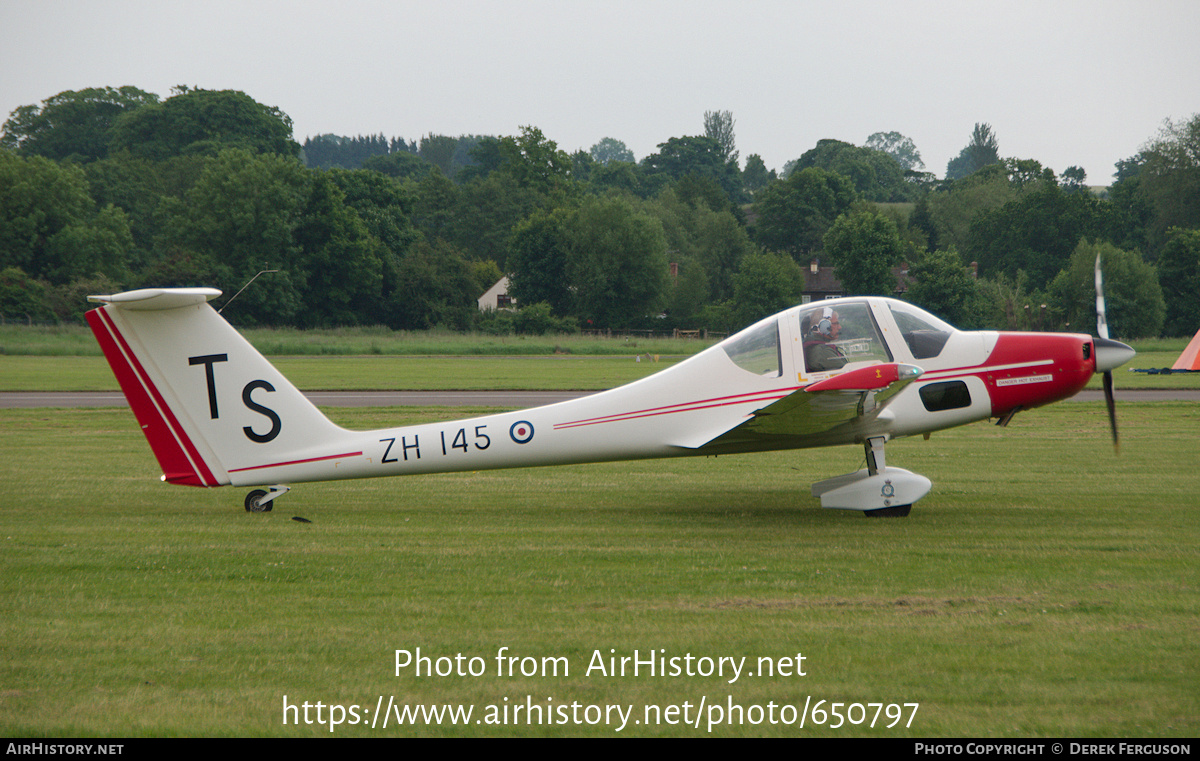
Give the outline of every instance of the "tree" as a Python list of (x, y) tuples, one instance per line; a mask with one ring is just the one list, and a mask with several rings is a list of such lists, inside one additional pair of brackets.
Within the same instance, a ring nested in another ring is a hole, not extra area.
[(1000, 162), (1012, 186), (1019, 192), (1027, 190), (1036, 190), (1041, 189), (1048, 185), (1057, 185), (1057, 180), (1052, 170), (1043, 166), (1040, 162), (1030, 159), (1007, 158)]
[(742, 260), (733, 284), (734, 315), (739, 325), (747, 325), (800, 302), (805, 284), (803, 272), (793, 259), (783, 254), (761, 251), (746, 255)]
[(380, 241), (369, 234), (366, 227), (354, 210), (346, 205), (344, 194), (327, 174), (317, 173), (310, 177), (308, 197), (294, 229), (294, 237), (300, 248), (298, 266), (305, 272), (304, 291), (305, 308), (297, 316), (297, 322), (301, 327), (372, 324), (380, 321), (385, 251)]
[(1142, 149), (1143, 162), (1138, 173), (1140, 195), (1144, 198), (1152, 213), (1146, 228), (1148, 252), (1153, 260), (1166, 242), (1171, 227), (1200, 228), (1200, 113), (1185, 121), (1173, 122), (1167, 119), (1156, 138)]
[(218, 91), (180, 88), (174, 96), (160, 103), (149, 104), (121, 115), (113, 125), (111, 147), (115, 150), (127, 150), (136, 156), (159, 160), (178, 155), (191, 154), (215, 155), (225, 148), (239, 148), (255, 153), (272, 153), (294, 158), (299, 156), (300, 146), (293, 140), (291, 119), (278, 108), (262, 105), (241, 91)]
[(617, 196), (589, 200), (565, 222), (567, 245), (567, 281), (574, 290), (576, 315), (598, 326), (609, 327), (627, 327), (662, 309), (667, 281), (667, 253), (665, 236), (658, 220), (635, 207), (631, 201)]
[(925, 197), (928, 215), (927, 223), (923, 222), (929, 235), (929, 247), (934, 248), (957, 248), (962, 252), (967, 246), (970, 226), (975, 217), (989, 209), (997, 208), (1016, 198), (1018, 194), (1001, 165), (995, 163), (965, 178), (943, 184)]
[(324, 134), (304, 140), (302, 155), (306, 166), (310, 168), (330, 169), (332, 168), (355, 169), (362, 167), (364, 161), (374, 157), (387, 156), (391, 153), (413, 153), (403, 139), (397, 138), (387, 139), (381, 134), (364, 137), (360, 135), (354, 138), (344, 137), (331, 134)]
[(610, 137), (605, 137), (592, 146), (589, 152), (592, 158), (601, 165), (606, 166), (613, 162), (625, 162), (634, 163), (636, 160), (632, 151), (628, 149), (624, 142)]
[(901, 263), (911, 252), (901, 238), (894, 222), (884, 215), (871, 211), (857, 211), (840, 216), (829, 229), (824, 239), (825, 250), (834, 267), (834, 272), (849, 295), (877, 295), (890, 296), (896, 291), (896, 278), (891, 268)]
[(1158, 336), (1162, 329), (1165, 315), (1163, 294), (1153, 265), (1146, 263), (1138, 253), (1117, 248), (1109, 243), (1082, 240), (1071, 255), (1068, 267), (1058, 274), (1048, 289), (1048, 296), (1057, 310), (1065, 316), (1071, 329), (1091, 333), (1096, 331), (1095, 286), (1094, 274), (1096, 258), (1100, 256), (1103, 271), (1107, 321), (1112, 337), (1132, 339)]
[(912, 190), (910, 184), (906, 182), (904, 169), (886, 153), (868, 148), (861, 148), (842, 141), (823, 139), (813, 148), (803, 154), (794, 164), (793, 171), (815, 167), (840, 174), (850, 179), (859, 193), (866, 199), (881, 202), (892, 202), (908, 200)]
[(129, 275), (127, 253), (133, 244), (128, 218), (120, 208), (108, 205), (89, 218), (85, 223), (67, 226), (47, 241), (45, 271), (47, 279), (54, 283), (63, 283), (77, 278), (104, 275), (120, 282), (128, 281)]
[(865, 148), (881, 151), (890, 155), (907, 171), (920, 171), (925, 169), (925, 165), (913, 141), (900, 133), (893, 131), (891, 132), (877, 132), (868, 137), (864, 144)]
[(1086, 172), (1082, 167), (1076, 166), (1070, 166), (1061, 174), (1061, 183), (1065, 191), (1070, 193), (1081, 192), (1088, 192), (1086, 181)]
[(440, 135), (429, 134), (421, 140), (418, 154), (420, 158), (439, 168), (448, 177), (453, 179), (455, 174), (454, 159), (460, 141), (456, 138)]
[(549, 208), (556, 203), (571, 204), (572, 186), (569, 181), (556, 182), (551, 192), (543, 192), (537, 185), (523, 186), (509, 173), (501, 171), (490, 174), (486, 178), (465, 183), (459, 188), (444, 237), (471, 260), (494, 260), (504, 269), (506, 262), (509, 237), (516, 223), (541, 209)]
[(1200, 230), (1187, 230), (1180, 228), (1171, 228), (1168, 232), (1167, 241), (1158, 258), (1158, 273), (1166, 308), (1166, 320), (1163, 334), (1174, 336), (1192, 336), (1200, 326)]
[(245, 150), (227, 149), (209, 162), (184, 202), (167, 199), (162, 212), (171, 220), (164, 227), (165, 243), (199, 255), (215, 263), (220, 277), (215, 284), (231, 296), (263, 268), (281, 270), (256, 283), (253, 292), (244, 293), (225, 315), (244, 324), (291, 324), (300, 308), (307, 274), (302, 267), (294, 231), (309, 195), (309, 173), (296, 160), (273, 154), (254, 154)]
[(573, 163), (569, 155), (558, 148), (555, 142), (546, 138), (539, 128), (528, 126), (521, 126), (521, 135), (501, 137), (499, 149), (504, 161), (501, 169), (509, 173), (519, 185), (547, 193), (560, 188), (568, 181)]
[(509, 293), (521, 304), (547, 303), (557, 315), (569, 314), (573, 306), (573, 299), (567, 278), (568, 242), (566, 224), (572, 213), (568, 208), (561, 208), (535, 214), (516, 225), (511, 237), (507, 262), (510, 280)]
[(402, 257), (419, 236), (410, 219), (415, 202), (408, 187), (393, 179), (372, 171), (332, 169), (328, 173), (329, 179), (335, 183), (344, 195), (345, 204), (353, 209), (366, 226), (369, 234), (377, 239), (396, 257)]
[(977, 282), (965, 266), (960, 255), (953, 249), (940, 249), (926, 253), (908, 267), (909, 287), (903, 298), (924, 308), (962, 329), (976, 329), (981, 327), (980, 322), (981, 296)]
[(176, 157), (163, 161), (153, 161), (132, 156), (125, 152), (118, 152), (106, 158), (88, 163), (83, 166), (88, 182), (89, 192), (99, 208), (111, 204), (120, 208), (128, 215), (136, 249), (128, 252), (132, 266), (142, 266), (144, 257), (152, 257), (165, 221), (158, 211), (164, 198), (182, 199), (187, 190), (193, 186), (210, 159), (200, 156)]
[(386, 305), (388, 325), (396, 329), (425, 329), (441, 326), (462, 330), (469, 327), (477, 314), (477, 296), (470, 266), (461, 253), (444, 241), (437, 240), (430, 242), (420, 241), (397, 263), (396, 286)]
[(17, 267), (6, 267), (0, 270), (0, 316), (9, 319), (44, 320), (52, 315), (44, 304), (45, 287), (42, 282), (29, 277), (24, 271)]
[(126, 254), (133, 245), (128, 218), (122, 210), (110, 204), (98, 210), (89, 194), (84, 171), (77, 165), (56, 163), (40, 156), (23, 158), (6, 150), (0, 150), (0, 268), (15, 267), (34, 278), (47, 280), (55, 285), (101, 273), (118, 281), (128, 277)]
[(658, 179), (660, 186), (672, 181), (679, 180), (689, 175), (711, 178), (717, 182), (731, 201), (741, 197), (740, 175), (735, 164), (726, 161), (723, 148), (717, 140), (704, 136), (671, 137), (667, 142), (658, 144), (659, 152), (648, 156), (642, 162), (642, 167), (652, 179)]
[(742, 182), (745, 190), (752, 194), (765, 186), (771, 181), (775, 179), (774, 172), (768, 172), (763, 159), (757, 154), (751, 154), (748, 158), (742, 174)]
[(650, 192), (648, 188), (645, 174), (640, 166), (631, 162), (619, 161), (614, 161), (606, 165), (599, 166), (592, 171), (589, 179), (592, 186), (600, 190), (609, 189), (624, 191), (643, 198), (647, 197)]
[(414, 188), (414, 201), (412, 209), (412, 223), (430, 239), (438, 237), (448, 239), (452, 236), (456, 219), (455, 210), (460, 194), (460, 189), (448, 178), (440, 172), (427, 172), (420, 177)]
[(572, 179), (580, 183), (586, 183), (590, 181), (590, 177), (594, 170), (603, 167), (592, 158), (590, 154), (580, 149), (571, 154), (572, 165), (571, 174)]
[(733, 164), (735, 169), (738, 163), (739, 153), (736, 149), (736, 143), (734, 131), (735, 122), (730, 111), (705, 111), (704, 118), (705, 136), (716, 141), (720, 149), (720, 153), (724, 162)]
[(437, 171), (438, 167), (418, 155), (405, 151), (400, 151), (391, 153), (372, 156), (365, 159), (361, 162), (361, 168), (378, 172), (393, 178), (404, 179), (404, 178), (419, 179), (430, 172)]
[(51, 266), (47, 249), (48, 241), (67, 227), (84, 223), (93, 206), (82, 169), (73, 165), (61, 165), (39, 156), (23, 158), (7, 150), (0, 150), (0, 267), (16, 267), (35, 278), (46, 277)]
[(479, 138), (469, 149), (463, 166), (455, 176), (455, 180), (461, 183), (465, 183), (475, 179), (482, 179), (487, 177), (493, 172), (499, 169), (505, 160), (500, 138), (484, 136)]
[(118, 88), (91, 88), (79, 91), (65, 91), (44, 101), (41, 106), (23, 106), (15, 110), (9, 120), (4, 123), (0, 146), (28, 155), (37, 155), (56, 160), (72, 158), (87, 162), (102, 158), (108, 154), (111, 130), (118, 117), (127, 112), (158, 102), (158, 96), (129, 86)]
[(956, 179), (970, 175), (987, 165), (999, 162), (998, 142), (990, 125), (986, 123), (976, 123), (971, 140), (962, 150), (959, 155), (948, 163), (946, 173), (946, 179)]
[(756, 250), (744, 225), (739, 222), (729, 210), (696, 209), (694, 220), (694, 241), (697, 260), (708, 275), (713, 299), (727, 299), (733, 295), (731, 283), (744, 258)]
[(678, 273), (674, 281), (670, 284), (667, 309), (674, 325), (678, 327), (692, 327), (700, 311), (710, 301), (710, 280), (703, 266), (692, 258), (681, 262), (676, 262)]
[(786, 180), (773, 182), (757, 194), (753, 208), (757, 218), (754, 237), (762, 246), (790, 254), (795, 259), (805, 264), (812, 253), (820, 249), (825, 234), (838, 216), (848, 210), (857, 198), (857, 194), (850, 180), (841, 175), (812, 167), (792, 173)]
[(1021, 270), (1013, 279), (1002, 273), (990, 278), (977, 280), (981, 296), (981, 310), (980, 327), (988, 329), (1023, 331), (1041, 331), (1065, 325), (1060, 314), (1051, 314), (1045, 291), (1028, 289), (1028, 276)]
[(980, 213), (971, 224), (964, 253), (979, 264), (980, 274), (989, 276), (1002, 272), (1013, 278), (1018, 270), (1026, 272), (1034, 289), (1043, 289), (1067, 263), (1081, 238), (1098, 234), (1100, 230), (1100, 202), (1089, 194), (1067, 194), (1054, 182), (1046, 182), (1002, 206)]

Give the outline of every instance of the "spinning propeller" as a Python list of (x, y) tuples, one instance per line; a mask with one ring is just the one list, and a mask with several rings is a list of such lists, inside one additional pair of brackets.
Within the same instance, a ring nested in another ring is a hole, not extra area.
[(1094, 340), (1096, 372), (1103, 372), (1103, 386), (1115, 451), (1119, 452), (1119, 441), (1114, 399), (1112, 370), (1126, 362), (1134, 356), (1134, 350), (1126, 344), (1110, 339), (1107, 324), (1100, 255), (1098, 253), (1095, 268), (1095, 277), (1098, 338)]

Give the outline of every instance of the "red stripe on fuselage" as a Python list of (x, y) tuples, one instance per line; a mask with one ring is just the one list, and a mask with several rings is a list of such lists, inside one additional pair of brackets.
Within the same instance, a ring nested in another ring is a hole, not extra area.
[(127, 400), (137, 419), (168, 482), (178, 484), (201, 486), (215, 486), (218, 482), (140, 363), (104, 307), (88, 311), (85, 316)]
[(769, 402), (778, 400), (796, 391), (799, 387), (720, 397), (639, 410), (605, 416), (555, 424), (555, 430), (656, 416), (752, 402)]
[(354, 452), (323, 456), (297, 460), (288, 461), (231, 469), (230, 473), (240, 472), (309, 463), (344, 458), (362, 456), (363, 451)]

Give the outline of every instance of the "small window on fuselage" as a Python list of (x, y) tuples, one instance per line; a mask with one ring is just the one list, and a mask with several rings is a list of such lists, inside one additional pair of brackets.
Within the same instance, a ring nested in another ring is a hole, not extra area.
[(931, 412), (965, 408), (971, 406), (971, 399), (969, 391), (965, 382), (957, 380), (924, 385), (919, 390), (919, 395), (926, 409)]

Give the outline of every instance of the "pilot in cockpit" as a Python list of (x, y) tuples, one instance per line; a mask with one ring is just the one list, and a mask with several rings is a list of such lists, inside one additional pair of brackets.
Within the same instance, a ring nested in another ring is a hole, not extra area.
[(847, 362), (846, 357), (835, 343), (840, 333), (841, 327), (838, 313), (830, 307), (824, 307), (819, 310), (815, 310), (806, 315), (802, 327), (804, 337), (803, 344), (806, 367), (811, 372), (829, 371), (842, 368)]

